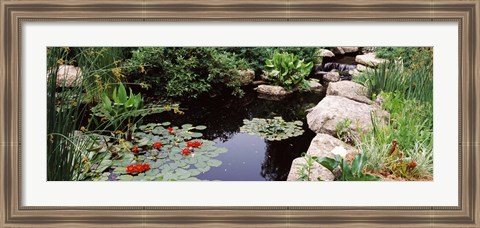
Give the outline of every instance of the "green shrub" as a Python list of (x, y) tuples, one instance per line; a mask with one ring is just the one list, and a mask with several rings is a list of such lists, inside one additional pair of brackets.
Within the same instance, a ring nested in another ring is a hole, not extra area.
[[(131, 65), (140, 66), (141, 71), (130, 71), (138, 77), (139, 82), (144, 82), (151, 85), (156, 95), (170, 97), (198, 97), (199, 95), (208, 93), (219, 94), (229, 92), (235, 95), (244, 95), (241, 86), (241, 76), (238, 71), (247, 67), (246, 62), (238, 58), (234, 54), (227, 52), (224, 48), (202, 47), (195, 48), (183, 47), (144, 47), (133, 51), (131, 60), (130, 61)], [(225, 88), (230, 89), (225, 92)]]
[(433, 47), (378, 47), (375, 52), (377, 57), (387, 59), (391, 61), (396, 61), (400, 60), (403, 62), (404, 66), (407, 71), (414, 70), (419, 67), (422, 67), (426, 65), (432, 65), (433, 61)]
[(273, 58), (274, 53), (279, 52), (285, 52), (292, 53), (300, 59), (304, 59), (305, 62), (312, 62), (317, 63), (321, 62), (321, 58), (317, 56), (319, 48), (315, 47), (230, 47), (226, 49), (230, 52), (235, 53), (238, 57), (246, 60), (250, 68), (258, 74), (262, 74), (262, 70), (265, 70), (265, 60)]
[(312, 70), (313, 64), (312, 62), (304, 63), (304, 60), (299, 60), (299, 58), (293, 54), (285, 52), (283, 53), (275, 53), (272, 59), (267, 59), (265, 65), (268, 70), (268, 75), (267, 79), (273, 83), (273, 84), (285, 87), (288, 90), (292, 90), (300, 86), (302, 89), (309, 90), (310, 88), (308, 81), (306, 79)]

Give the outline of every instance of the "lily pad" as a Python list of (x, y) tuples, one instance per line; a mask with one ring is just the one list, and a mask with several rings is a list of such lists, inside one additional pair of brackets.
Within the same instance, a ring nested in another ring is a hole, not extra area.
[(194, 138), (198, 138), (203, 136), (203, 134), (198, 132), (193, 132), (190, 136)]
[(268, 119), (254, 118), (251, 120), (244, 120), (244, 126), (240, 127), (240, 132), (258, 136), (266, 139), (272, 141), (278, 141), (286, 139), (291, 137), (295, 137), (303, 134), (305, 132), (302, 128), (303, 122), (299, 121), (289, 122), (284, 121), (282, 117), (275, 117), (272, 119)]
[(212, 160), (208, 160), (207, 163), (209, 166), (217, 167), (221, 165), (223, 163), (219, 160), (213, 159)]
[(122, 175), (117, 178), (117, 179), (121, 181), (129, 181), (133, 180), (134, 177), (130, 175)]
[(203, 130), (207, 128), (207, 127), (203, 125), (199, 125), (194, 128), (198, 130)]

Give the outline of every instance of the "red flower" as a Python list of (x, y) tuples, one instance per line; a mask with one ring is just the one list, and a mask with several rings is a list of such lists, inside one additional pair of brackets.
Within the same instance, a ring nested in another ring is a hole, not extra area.
[(141, 164), (136, 164), (134, 167), (135, 172), (139, 172), (137, 173), (143, 172), (143, 165)]
[(168, 127), (167, 129), (169, 133), (173, 133), (173, 129), (174, 130), (172, 127)]
[(134, 146), (132, 150), (135, 154), (137, 154), (139, 150), (138, 146)]
[(413, 159), (412, 161), (408, 166), (408, 167), (413, 169), (414, 168), (418, 165), (417, 164)]
[(156, 149), (160, 149), (162, 147), (162, 143), (160, 142), (156, 142), (153, 144), (153, 148)]
[(144, 163), (143, 166), (143, 171), (146, 171), (150, 169), (150, 164), (148, 163)]
[(198, 148), (202, 146), (202, 143), (199, 141), (190, 141), (192, 142), (188, 142), (186, 143), (187, 147), (189, 147)]
[(135, 170), (133, 165), (129, 165), (128, 167), (127, 165), (126, 172), (129, 173), (133, 173)]
[(188, 148), (184, 148), (181, 153), (182, 153), (182, 155), (186, 156), (190, 154), (190, 150)]

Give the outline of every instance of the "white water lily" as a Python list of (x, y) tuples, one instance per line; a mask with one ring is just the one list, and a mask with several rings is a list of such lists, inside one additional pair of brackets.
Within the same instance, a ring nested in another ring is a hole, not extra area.
[(345, 148), (341, 146), (339, 146), (335, 147), (334, 149), (332, 149), (331, 153), (336, 154), (334, 155), (339, 155), (340, 157), (345, 158), (345, 157), (347, 153), (346, 149)]

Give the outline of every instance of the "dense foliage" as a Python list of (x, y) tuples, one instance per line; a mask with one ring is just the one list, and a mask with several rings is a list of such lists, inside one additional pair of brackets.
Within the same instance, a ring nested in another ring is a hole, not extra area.
[(246, 62), (222, 48), (205, 47), (191, 48), (142, 47), (132, 52), (131, 64), (139, 66), (142, 69), (130, 72), (137, 77), (137, 82), (149, 84), (156, 95), (167, 97), (187, 97), (194, 98), (204, 94), (216, 95), (228, 92), (237, 95), (242, 95), (241, 82), (242, 77), (237, 70), (245, 70), (247, 66)]

